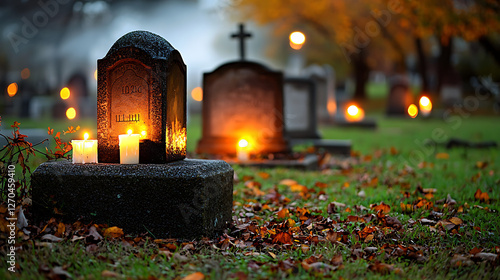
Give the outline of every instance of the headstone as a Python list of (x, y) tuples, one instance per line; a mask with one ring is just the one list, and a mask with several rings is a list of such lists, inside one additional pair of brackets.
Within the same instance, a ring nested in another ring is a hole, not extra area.
[[(58, 216), (64, 223), (79, 220), (85, 223), (104, 223), (122, 228), (127, 234), (149, 233), (156, 238), (174, 238), (186, 240), (202, 237), (213, 238), (222, 233), (231, 221), (234, 171), (229, 164), (221, 160), (184, 160), (186, 139), (185, 128), (186, 91), (185, 66), (179, 53), (166, 41), (157, 35), (142, 31), (136, 31), (125, 35), (115, 43), (105, 58), (98, 61), (98, 159), (99, 163), (74, 164), (69, 161), (54, 161), (40, 164), (30, 178), (33, 194), (33, 219), (35, 224)], [(139, 152), (140, 164), (124, 164), (112, 163), (118, 160), (115, 153), (119, 153), (119, 148), (115, 146), (119, 135), (127, 132), (123, 129), (145, 130)]]
[(155, 34), (144, 31), (134, 31), (123, 36), (114, 44), (103, 59), (98, 60), (98, 97), (97, 102), (98, 156), (99, 162), (112, 163), (119, 163), (119, 148), (118, 135), (125, 134), (130, 129), (137, 134), (144, 132), (139, 149), (139, 163), (162, 163), (185, 158), (186, 152), (186, 67), (179, 52), (172, 47), (166, 40)]
[(197, 153), (216, 154), (235, 154), (238, 141), (242, 139), (250, 140), (253, 144), (252, 153), (275, 153), (288, 151), (288, 146), (284, 138), (283, 93), (283, 76), (281, 72), (273, 71), (261, 64), (244, 60), (244, 39), (250, 36), (240, 24), (240, 32), (232, 36), (240, 39), (240, 61), (227, 63), (220, 66), (212, 72), (203, 74), (202, 135), (197, 147)]
[(390, 91), (388, 96), (386, 114), (390, 116), (408, 116), (407, 111), (408, 107), (412, 104), (413, 99), (411, 91), (410, 91), (408, 79), (405, 76), (399, 75), (391, 78), (389, 82)]
[(461, 104), (463, 100), (462, 91), (462, 87), (459, 76), (455, 71), (451, 71), (451, 72), (444, 76), (442, 84), (440, 93), (441, 99), (443, 105), (449, 107), (453, 106), (455, 104)]
[(316, 88), (313, 80), (304, 78), (286, 78), (284, 83), (285, 135), (289, 138), (303, 138), (312, 139), (321, 138), (317, 129), (316, 104)]
[(316, 110), (317, 120), (320, 122), (329, 122), (333, 120), (336, 110), (337, 106), (336, 102), (335, 85), (335, 73), (333, 68), (329, 65), (321, 65), (314, 64), (302, 70), (302, 76), (310, 79), (314, 81), (316, 89)]

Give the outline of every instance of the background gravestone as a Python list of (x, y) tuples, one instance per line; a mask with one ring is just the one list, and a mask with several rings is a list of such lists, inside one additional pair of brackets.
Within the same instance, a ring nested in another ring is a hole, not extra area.
[(256, 143), (254, 152), (259, 153), (285, 152), (288, 148), (283, 136), (283, 78), (281, 72), (275, 72), (260, 64), (246, 61), (226, 63), (210, 73), (205, 73), (203, 82), (204, 94), (202, 112), (203, 120), (202, 137), (198, 144), (197, 152), (211, 154), (232, 154), (236, 152), (236, 145), (241, 138), (252, 138)]
[(331, 122), (333, 120), (336, 106), (335, 79), (335, 71), (330, 65), (326, 64), (321, 66), (316, 64), (314, 64), (302, 70), (301, 75), (306, 78), (310, 78), (315, 84), (316, 100), (316, 115), (317, 121), (327, 123)]
[(250, 33), (245, 32), (243, 24), (239, 24), (239, 32), (231, 35), (231, 38), (239, 38), (240, 60), (222, 65), (212, 72), (204, 74), (203, 78), (202, 131), (202, 137), (198, 143), (197, 153), (216, 154), (235, 154), (238, 141), (243, 138), (253, 142), (251, 153), (272, 153), (287, 152), (289, 148), (284, 138), (283, 89), (283, 76), (281, 72), (273, 71), (261, 64), (253, 62), (245, 61), (244, 39), (251, 37)]
[(316, 105), (316, 88), (313, 80), (304, 78), (286, 78), (284, 83), (285, 121), (285, 133), (288, 138), (304, 138), (313, 139), (320, 138), (317, 128)]
[(98, 97), (97, 116), (98, 138), (98, 161), (106, 163), (119, 163), (119, 152), (118, 135), (127, 133), (128, 129), (132, 129), (134, 133), (138, 134), (144, 131), (146, 135), (141, 139), (139, 151), (139, 163), (161, 163), (186, 158), (186, 67), (179, 52), (172, 47), (166, 40), (155, 34), (145, 31), (133, 31), (118, 39), (103, 59), (98, 60)]
[(413, 99), (411, 91), (410, 91), (408, 79), (402, 75), (397, 75), (390, 79), (389, 83), (390, 89), (387, 102), (387, 109), (386, 113), (390, 116), (408, 116), (407, 111), (408, 107), (412, 104)]

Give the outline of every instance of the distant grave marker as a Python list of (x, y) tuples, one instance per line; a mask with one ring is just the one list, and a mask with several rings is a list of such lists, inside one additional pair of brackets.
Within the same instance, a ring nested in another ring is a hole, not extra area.
[(413, 99), (412, 94), (409, 87), (409, 83), (407, 78), (401, 75), (392, 77), (389, 82), (390, 89), (387, 101), (387, 109), (386, 113), (390, 116), (408, 116), (407, 112), (407, 108), (412, 104)]
[(244, 26), (240, 24), (239, 33), (231, 35), (231, 38), (240, 38), (240, 61), (227, 63), (220, 66), (212, 72), (204, 74), (203, 81), (204, 98), (202, 107), (203, 125), (202, 137), (198, 144), (197, 152), (209, 154), (235, 154), (238, 141), (244, 138), (250, 142), (251, 153), (274, 153), (287, 151), (288, 147), (283, 134), (284, 125), (283, 108), (283, 76), (281, 72), (273, 71), (261, 64), (244, 60), (245, 56), (244, 40), (252, 35), (244, 32)]

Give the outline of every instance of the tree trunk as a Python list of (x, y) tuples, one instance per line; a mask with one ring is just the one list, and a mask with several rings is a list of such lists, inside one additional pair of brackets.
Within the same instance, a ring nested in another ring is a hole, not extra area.
[(353, 64), (355, 79), (355, 86), (354, 99), (360, 100), (366, 98), (366, 92), (365, 88), (368, 81), (369, 75), (370, 70), (367, 61), (366, 54), (366, 50), (361, 50), (359, 54), (353, 56), (353, 60), (354, 66)]
[(418, 58), (418, 68), (422, 81), (422, 86), (421, 91), (426, 93), (430, 93), (430, 89), (429, 82), (427, 74), (427, 63), (425, 53), (423, 48), (422, 41), (420, 37), (416, 37), (415, 40)]
[(449, 37), (447, 41), (443, 43), (440, 39), (440, 54), (438, 60), (438, 83), (437, 92), (439, 93), (443, 84), (443, 82), (447, 76), (451, 71), (451, 57), (453, 46), (452, 41), (453, 43), (453, 38)]
[(492, 55), (497, 64), (500, 65), (500, 49), (495, 46), (487, 36), (483, 36), (478, 39), (478, 40), (482, 47), (491, 55)]

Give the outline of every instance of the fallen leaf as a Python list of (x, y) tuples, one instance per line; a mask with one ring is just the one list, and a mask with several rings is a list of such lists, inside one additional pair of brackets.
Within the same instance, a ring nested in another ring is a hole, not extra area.
[(289, 210), (286, 208), (284, 208), (277, 213), (279, 219), (284, 219), (288, 217), (289, 215)]
[(51, 234), (46, 234), (41, 237), (41, 240), (48, 240), (54, 242), (59, 242), (63, 240), (64, 239)]
[(386, 204), (383, 202), (382, 201), (379, 205), (375, 204), (370, 205), (370, 207), (371, 209), (377, 211), (375, 212), (382, 211), (384, 212), (382, 213), (389, 213), (390, 211), (390, 206)]
[(440, 152), (442, 153), (437, 153), (435, 156), (436, 159), (449, 159), (449, 155), (448, 153)]
[(119, 277), (119, 274), (115, 272), (107, 270), (103, 270), (101, 273), (102, 278), (103, 277), (110, 278), (115, 278)]
[(473, 259), (479, 259), (481, 261), (487, 261), (494, 262), (498, 257), (498, 255), (493, 253), (492, 253), (481, 252), (474, 255)]
[(203, 273), (199, 272), (194, 272), (196, 273), (193, 273), (181, 279), (184, 280), (202, 280), (206, 277), (205, 276)]
[(489, 197), (488, 193), (484, 192), (483, 192), (478, 188), (474, 195), (474, 198), (477, 200), (484, 201), (482, 202), (487, 202), (489, 201)]
[(262, 179), (266, 179), (270, 178), (270, 174), (266, 172), (259, 172), (257, 173)]
[(456, 217), (452, 217), (448, 220), (452, 223), (456, 225), (461, 225), (463, 222), (460, 218)]
[(118, 238), (122, 237), (124, 234), (123, 230), (122, 229), (115, 226), (116, 227), (112, 227), (108, 228), (104, 231), (104, 235), (105, 237)]
[(284, 179), (280, 181), (279, 184), (279, 185), (283, 185), (290, 186), (298, 184), (298, 182), (294, 180), (290, 179)]

